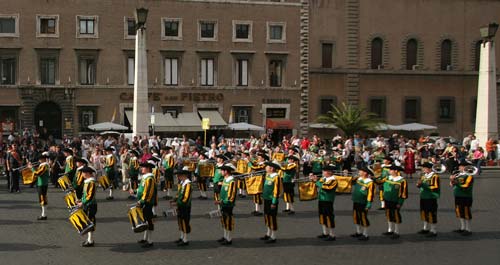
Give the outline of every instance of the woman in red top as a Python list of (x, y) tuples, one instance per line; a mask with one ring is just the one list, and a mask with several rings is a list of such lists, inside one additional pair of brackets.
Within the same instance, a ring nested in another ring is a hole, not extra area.
[(404, 171), (406, 175), (407, 173), (407, 177), (412, 178), (412, 175), (416, 172), (415, 165), (415, 153), (413, 149), (409, 146), (406, 150), (403, 157), (404, 161)]

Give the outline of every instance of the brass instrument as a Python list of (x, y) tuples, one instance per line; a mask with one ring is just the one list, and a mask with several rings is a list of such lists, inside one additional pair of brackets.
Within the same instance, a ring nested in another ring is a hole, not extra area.
[(14, 171), (19, 170), (17, 171), (21, 171), (25, 169), (30, 167), (31, 164), (31, 167), (35, 167), (39, 165), (41, 163), (39, 162), (35, 162), (33, 163), (28, 163), (28, 165), (25, 165), (17, 168), (11, 169)]
[(465, 167), (464, 172), (456, 171), (452, 172), (452, 173), (449, 179), (450, 179), (450, 186), (453, 186), (455, 183), (456, 179), (462, 176), (466, 176), (471, 175), (473, 176), (478, 174), (479, 173), (479, 169), (477, 167), (470, 165)]
[(446, 166), (440, 163), (434, 163), (432, 167), (432, 171), (435, 173), (440, 174), (444, 173), (446, 170)]

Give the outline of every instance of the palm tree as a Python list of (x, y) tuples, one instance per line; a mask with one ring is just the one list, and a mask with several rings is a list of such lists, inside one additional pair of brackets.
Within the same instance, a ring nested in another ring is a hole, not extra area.
[(375, 130), (380, 123), (375, 114), (367, 111), (363, 108), (357, 107), (343, 102), (340, 107), (335, 106), (331, 104), (332, 110), (325, 115), (321, 115), (317, 118), (317, 122), (329, 124), (333, 124), (345, 133), (346, 136), (352, 136), (356, 133), (364, 131), (371, 131)]

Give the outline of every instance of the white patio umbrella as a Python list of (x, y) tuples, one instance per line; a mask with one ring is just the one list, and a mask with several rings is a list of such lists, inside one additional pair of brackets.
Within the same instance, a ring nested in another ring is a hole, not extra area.
[(311, 128), (320, 129), (337, 129), (338, 127), (333, 124), (321, 123), (313, 123), (309, 124), (310, 129)]
[(110, 122), (101, 122), (103, 123), (99, 123), (88, 126), (88, 128), (94, 131), (116, 131), (127, 130), (128, 128), (128, 127), (118, 124)]
[(394, 130), (398, 130), (398, 126), (397, 125), (393, 125), (381, 123), (375, 127), (375, 130), (379, 131)]
[(418, 123), (409, 123), (407, 124), (406, 124), (395, 126), (396, 128), (395, 130), (413, 131), (430, 130), (434, 130), (438, 128), (435, 126)]
[(232, 130), (239, 131), (262, 131), (266, 130), (262, 127), (244, 122), (239, 122), (241, 123), (233, 123), (228, 125), (228, 128)]

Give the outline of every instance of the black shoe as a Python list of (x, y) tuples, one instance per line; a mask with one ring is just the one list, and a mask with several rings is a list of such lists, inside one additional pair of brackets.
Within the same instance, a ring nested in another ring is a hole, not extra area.
[(242, 194), (241, 195), (240, 193), (239, 198), (246, 198), (246, 195)]
[(385, 208), (383, 207), (381, 207), (376, 210), (385, 210)]
[(460, 234), (465, 232), (465, 230), (459, 229), (455, 229), (457, 230), (453, 230), (453, 232), (457, 233), (461, 233)]
[(260, 240), (269, 240), (270, 238), (270, 236), (266, 235), (262, 237), (261, 236)]
[(400, 238), (400, 235), (396, 233), (392, 233), (394, 234), (391, 236), (391, 239), (396, 239)]
[(362, 234), (360, 233), (353, 233), (355, 234), (351, 234), (350, 236), (356, 238), (358, 238), (362, 236)]
[(230, 241), (226, 240), (221, 243), (223, 245), (231, 245), (232, 244), (232, 240)]
[(322, 235), (318, 235), (317, 238), (322, 239), (324, 239), (328, 237), (328, 235), (324, 234), (320, 234)]
[(106, 200), (112, 200), (115, 198), (113, 196), (110, 196), (106, 197)]
[(136, 200), (136, 197), (131, 195), (129, 195), (128, 198), (128, 200)]
[(167, 195), (167, 196), (162, 197), (167, 200), (173, 199), (172, 198), (172, 197)]
[(460, 234), (463, 236), (468, 236), (472, 235), (472, 232), (471, 231), (463, 230), (465, 231)]
[(208, 198), (203, 196), (199, 196), (198, 199), (203, 200), (207, 200)]
[(217, 240), (218, 243), (222, 243), (227, 240), (223, 237)]
[(153, 245), (153, 242), (149, 243), (148, 242), (144, 244), (140, 247), (145, 248), (149, 248), (153, 247), (154, 243)]
[(362, 236), (358, 237), (358, 240), (363, 241), (368, 241), (369, 239), (369, 237), (364, 235), (360, 235)]
[(186, 246), (190, 245), (189, 244), (189, 242), (186, 242), (182, 241), (178, 243), (177, 246), (181, 247)]
[(326, 241), (336, 241), (336, 237), (335, 236), (331, 236), (329, 235), (328, 237), (323, 240)]
[(428, 234), (431, 232), (429, 230), (425, 230), (423, 229), (419, 231), (418, 230), (417, 234)]
[(157, 218), (158, 216), (159, 215), (155, 214), (154, 213), (153, 218)]
[(432, 238), (433, 237), (437, 237), (437, 233), (433, 232), (428, 232), (430, 233), (426, 234), (426, 237)]
[(276, 243), (277, 240), (276, 239), (272, 239), (270, 238), (266, 241), (264, 242), (267, 244), (272, 243), (270, 244), (275, 243)]
[(38, 219), (36, 220), (47, 220), (47, 216), (40, 216), (36, 218)]
[(82, 242), (82, 247), (93, 247), (94, 246), (94, 242), (90, 242), (86, 241), (83, 243)]
[(286, 213), (292, 211), (288, 209), (286, 209), (282, 211), (282, 212)]
[(182, 242), (183, 241), (180, 237), (179, 239), (174, 241), (175, 242), (172, 242), (177, 244)]
[(142, 240), (138, 240), (137, 243), (142, 244), (148, 243), (147, 242), (147, 240), (141, 239)]
[(251, 213), (255, 216), (261, 216), (264, 215), (260, 212), (254, 211)]
[(288, 213), (288, 215), (294, 215), (295, 213), (295, 211), (290, 210)]
[(389, 236), (395, 235), (394, 234), (394, 232), (385, 232), (383, 233), (382, 234), (382, 235)]

